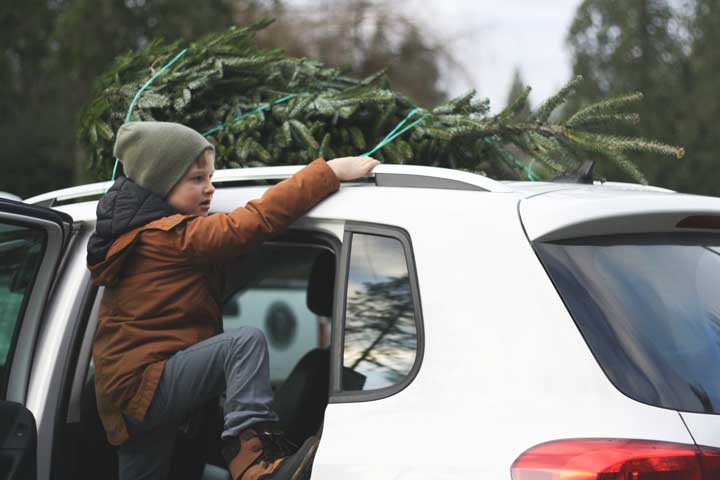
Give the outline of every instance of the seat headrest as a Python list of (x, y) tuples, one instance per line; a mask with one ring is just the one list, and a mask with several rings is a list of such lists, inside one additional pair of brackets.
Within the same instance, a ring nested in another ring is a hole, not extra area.
[(335, 275), (335, 256), (332, 252), (324, 251), (315, 260), (310, 275), (307, 292), (307, 305), (310, 310), (317, 315), (331, 317), (333, 308), (334, 285)]

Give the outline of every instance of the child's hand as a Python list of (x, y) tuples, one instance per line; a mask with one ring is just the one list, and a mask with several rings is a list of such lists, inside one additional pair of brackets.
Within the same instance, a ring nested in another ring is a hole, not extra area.
[(380, 163), (380, 162), (370, 157), (343, 157), (327, 161), (327, 165), (331, 168), (341, 182), (342, 181), (352, 180), (366, 175), (376, 166)]

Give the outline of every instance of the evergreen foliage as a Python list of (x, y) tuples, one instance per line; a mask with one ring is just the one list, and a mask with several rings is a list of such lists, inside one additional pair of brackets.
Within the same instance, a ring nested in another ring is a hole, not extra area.
[[(289, 58), (277, 50), (263, 50), (254, 43), (254, 36), (271, 22), (264, 21), (206, 36), (188, 46), (188, 52), (144, 91), (132, 113), (132, 120), (176, 121), (206, 132), (224, 123), (208, 137), (216, 147), (217, 168), (287, 164), (304, 164), (321, 155), (327, 158), (358, 155), (375, 145), (417, 106), (408, 98), (394, 91), (383, 71), (362, 80), (350, 79), (341, 71), (304, 58)], [(641, 95), (628, 95), (586, 106), (559, 124), (548, 121), (552, 113), (569, 98), (581, 80), (579, 76), (538, 108), (528, 120), (518, 120), (517, 113), (527, 107), (528, 88), (500, 114), (490, 115), (487, 101), (477, 101), (474, 91), (431, 109), (422, 109), (413, 119), (423, 118), (422, 123), (372, 155), (384, 162), (440, 166), (481, 172), (496, 178), (550, 178), (576, 168), (588, 153), (596, 153), (613, 161), (639, 182), (646, 180), (624, 154), (639, 151), (682, 157), (682, 149), (647, 140), (605, 133), (600, 128), (635, 122), (637, 117), (623, 110), (641, 99)], [(119, 56), (111, 68), (97, 78), (92, 98), (81, 119), (78, 139), (89, 148), (91, 167), (100, 179), (109, 179), (114, 161), (112, 150), (115, 135), (136, 93), (155, 72), (182, 50), (183, 44), (152, 41), (146, 48)], [(283, 103), (272, 103), (289, 94), (298, 95)], [(512, 153), (519, 150), (527, 154), (528, 161)]]
[[(653, 153), (632, 153), (633, 162), (648, 178), (652, 184), (685, 191), (720, 194), (720, 188), (711, 173), (717, 162), (717, 146), (702, 145), (702, 139), (712, 141), (706, 129), (716, 120), (702, 117), (710, 108), (717, 96), (707, 91), (701, 92), (704, 85), (716, 90), (718, 68), (696, 76), (688, 62), (699, 55), (700, 31), (688, 30), (687, 23), (709, 22), (718, 25), (718, 2), (714, 0), (692, 0), (688, 3), (713, 5), (715, 16), (693, 11), (688, 19), (684, 18), (678, 3), (667, 0), (583, 0), (578, 8), (567, 39), (572, 54), (574, 75), (582, 75), (585, 80), (577, 89), (577, 93), (567, 106), (572, 110), (579, 110), (566, 123), (577, 128), (592, 128), (613, 121), (620, 135), (637, 135), (648, 138), (662, 138), (673, 144), (680, 144), (687, 148), (687, 159), (682, 162), (666, 161)], [(629, 162), (618, 161), (598, 165), (595, 171), (601, 175), (637, 178), (637, 174), (629, 174)], [(597, 98), (621, 96), (611, 105), (602, 103), (593, 109), (583, 109)], [(610, 112), (637, 104), (635, 111), (643, 121), (639, 125), (637, 115), (618, 115)], [(706, 43), (708, 51), (716, 51), (717, 28), (713, 28), (712, 39)], [(643, 91), (641, 104), (637, 95), (621, 95), (632, 90)]]
[[(516, 67), (513, 76), (513, 80), (507, 95), (506, 105), (510, 105), (519, 100), (524, 94), (528, 87), (526, 85), (522, 77), (520, 69)], [(515, 114), (514, 118), (518, 120), (528, 120), (531, 112), (531, 107), (529, 98), (524, 101), (524, 106)]]

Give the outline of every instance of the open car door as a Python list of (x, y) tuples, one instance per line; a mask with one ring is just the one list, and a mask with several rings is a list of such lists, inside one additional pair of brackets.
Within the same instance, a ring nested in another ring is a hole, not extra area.
[(36, 479), (36, 426), (33, 414), (24, 406), (30, 375), (33, 352), (46, 303), (53, 287), (58, 268), (72, 231), (72, 218), (64, 213), (11, 200), (0, 199), (0, 478), (7, 480)]

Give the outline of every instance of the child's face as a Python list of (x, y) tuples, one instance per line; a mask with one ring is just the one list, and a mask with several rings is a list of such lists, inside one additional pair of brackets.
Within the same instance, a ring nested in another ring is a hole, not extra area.
[(214, 164), (214, 155), (212, 151), (206, 151), (189, 169), (182, 178), (172, 189), (169, 193), (166, 199), (169, 204), (182, 214), (203, 216), (207, 215), (215, 189), (211, 182), (211, 179), (215, 171)]

